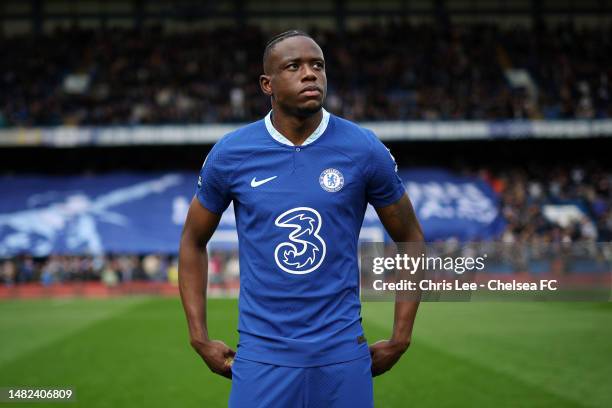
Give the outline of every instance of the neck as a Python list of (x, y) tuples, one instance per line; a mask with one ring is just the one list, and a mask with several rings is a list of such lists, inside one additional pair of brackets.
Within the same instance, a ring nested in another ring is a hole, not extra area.
[(321, 122), (323, 117), (323, 113), (322, 109), (311, 115), (303, 117), (285, 112), (277, 106), (273, 106), (273, 110), (271, 119), (273, 125), (276, 129), (278, 131), (296, 146), (302, 145), (305, 140), (311, 135)]

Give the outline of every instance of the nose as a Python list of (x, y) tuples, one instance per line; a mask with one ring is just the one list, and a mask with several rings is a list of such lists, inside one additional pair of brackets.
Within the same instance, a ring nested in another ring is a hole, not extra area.
[(314, 69), (308, 64), (304, 64), (303, 66), (303, 70), (302, 81), (314, 80), (318, 79)]

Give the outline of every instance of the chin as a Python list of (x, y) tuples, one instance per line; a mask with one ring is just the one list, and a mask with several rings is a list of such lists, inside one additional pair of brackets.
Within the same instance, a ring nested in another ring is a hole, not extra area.
[(309, 116), (318, 112), (322, 109), (323, 105), (321, 101), (309, 101), (309, 102), (302, 105), (298, 106), (296, 110), (299, 116)]

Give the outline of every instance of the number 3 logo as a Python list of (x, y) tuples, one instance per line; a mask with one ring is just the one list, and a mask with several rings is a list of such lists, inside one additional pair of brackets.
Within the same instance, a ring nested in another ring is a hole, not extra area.
[(275, 225), (282, 228), (293, 228), (288, 237), (289, 241), (283, 242), (276, 246), (274, 255), (276, 263), (283, 271), (293, 274), (306, 274), (312, 272), (318, 268), (324, 260), (326, 253), (326, 245), (324, 241), (318, 234), (321, 228), (322, 222), (320, 214), (312, 208), (306, 207), (298, 207), (289, 210), (278, 216), (275, 221)]

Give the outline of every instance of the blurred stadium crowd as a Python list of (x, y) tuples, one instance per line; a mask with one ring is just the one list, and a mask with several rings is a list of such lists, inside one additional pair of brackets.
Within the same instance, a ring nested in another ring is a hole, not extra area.
[[(135, 255), (76, 256), (66, 255), (53, 255), (47, 258), (34, 258), (28, 255), (22, 255), (9, 260), (0, 261), (0, 282), (8, 285), (31, 282), (39, 282), (46, 286), (61, 282), (75, 282), (100, 281), (109, 286), (135, 281), (168, 282), (174, 284), (178, 283), (178, 259), (174, 256), (162, 254), (148, 254), (139, 256)], [(234, 251), (211, 251), (209, 255), (209, 282), (214, 285), (235, 285), (239, 276), (238, 254)]]
[[(484, 168), (477, 173), (490, 184), (501, 196), (501, 209), (508, 226), (500, 239), (504, 242), (549, 243), (561, 242), (566, 243), (588, 241), (608, 242), (612, 240), (612, 175), (600, 167), (590, 168), (577, 166), (573, 168), (538, 166), (524, 170), (517, 166), (494, 174)], [(550, 221), (543, 213), (547, 204), (576, 204), (583, 210), (583, 214), (564, 225)]]
[[(367, 26), (341, 34), (336, 30), (313, 29), (311, 33), (323, 47), (327, 59), (329, 88), (327, 106), (333, 112), (352, 120), (469, 119), (542, 118), (612, 118), (612, 28), (578, 28), (568, 25), (505, 29), (494, 25), (408, 25), (388, 24)], [(76, 28), (58, 29), (53, 34), (0, 37), (0, 127), (62, 125), (93, 125), (243, 122), (261, 118), (268, 108), (268, 102), (261, 94), (257, 80), (261, 70), (262, 50), (270, 34), (258, 28), (220, 28), (178, 33), (165, 33), (161, 28), (90, 30)]]

